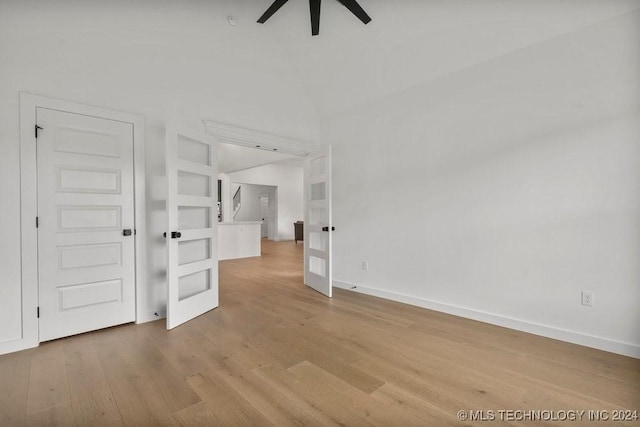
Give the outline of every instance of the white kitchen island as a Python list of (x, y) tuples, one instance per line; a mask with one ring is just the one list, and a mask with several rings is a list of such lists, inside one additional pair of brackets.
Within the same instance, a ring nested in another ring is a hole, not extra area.
[(261, 221), (245, 221), (241, 222), (218, 222), (218, 259), (222, 260), (261, 256)]

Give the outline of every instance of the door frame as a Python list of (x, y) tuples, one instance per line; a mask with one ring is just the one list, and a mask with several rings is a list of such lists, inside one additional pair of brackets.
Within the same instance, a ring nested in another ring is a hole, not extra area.
[[(284, 137), (255, 130), (222, 123), (209, 120), (204, 120), (207, 133), (216, 137), (219, 142), (226, 143), (270, 151), (277, 151), (284, 153), (291, 154), (306, 158), (320, 151), (319, 145), (301, 140)], [(308, 204), (306, 182), (304, 184), (303, 209), (307, 218)], [(305, 272), (304, 281), (307, 286), (307, 244), (305, 240), (304, 254)], [(328, 145), (329, 160), (331, 163), (331, 149)], [(330, 279), (330, 295), (333, 287), (333, 283)]]
[[(294, 155), (303, 158), (318, 151), (319, 145), (310, 141), (286, 137), (252, 129), (210, 120), (203, 120), (206, 129), (206, 133), (217, 138), (220, 143), (242, 146), (259, 150), (272, 151)], [(270, 196), (270, 203), (274, 202), (271, 211), (271, 215), (273, 219), (269, 232), (273, 232), (274, 240), (278, 240), (278, 220), (279, 216), (278, 209), (279, 188), (276, 185), (275, 195), (272, 201)], [(307, 209), (305, 204), (302, 209)], [(303, 199), (303, 204), (306, 203)]]
[[(277, 209), (278, 191), (278, 186), (277, 186), (267, 184), (264, 186), (273, 187), (273, 192), (262, 192), (257, 194), (258, 217), (261, 217), (260, 212), (261, 214), (260, 200), (262, 197), (266, 197), (268, 201), (268, 215), (266, 216), (267, 226), (267, 240), (277, 241), (279, 233), (278, 230), (278, 213)], [(248, 184), (252, 186), (256, 184)]]
[(133, 124), (134, 164), (134, 216), (136, 233), (135, 240), (135, 270), (136, 322), (140, 321), (142, 297), (146, 282), (146, 244), (147, 236), (145, 220), (146, 213), (145, 200), (145, 158), (144, 119), (141, 115), (119, 111), (21, 92), (20, 97), (20, 156), (21, 262), (22, 314), (22, 332), (20, 340), (10, 342), (7, 351), (14, 351), (39, 346), (39, 321), (37, 317), (38, 293), (37, 230), (35, 226), (35, 219), (37, 215), (37, 174), (35, 129), (36, 121), (36, 111), (38, 107), (118, 121)]
[[(266, 197), (267, 201), (267, 203), (268, 215), (266, 215), (267, 235), (267, 240), (269, 237), (269, 230), (271, 229), (270, 225), (271, 217), (270, 207), (269, 205), (271, 201), (268, 193), (259, 193), (257, 194), (258, 204), (257, 202), (258, 208), (258, 213), (257, 217), (261, 217), (261, 207), (262, 209), (261, 202), (261, 198)], [(261, 238), (263, 238), (262, 235), (262, 227), (261, 230)]]

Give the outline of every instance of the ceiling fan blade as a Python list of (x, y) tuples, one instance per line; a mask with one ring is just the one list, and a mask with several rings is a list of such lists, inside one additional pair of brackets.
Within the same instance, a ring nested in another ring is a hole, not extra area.
[(257, 22), (262, 24), (266, 22), (271, 16), (285, 4), (289, 0), (275, 0), (271, 5), (258, 20)]
[(365, 24), (370, 23), (371, 19), (367, 13), (361, 7), (356, 0), (337, 0), (342, 4), (348, 9)]
[(321, 4), (321, 0), (309, 0), (310, 8), (311, 21), (312, 31), (312, 35), (319, 35), (320, 18)]

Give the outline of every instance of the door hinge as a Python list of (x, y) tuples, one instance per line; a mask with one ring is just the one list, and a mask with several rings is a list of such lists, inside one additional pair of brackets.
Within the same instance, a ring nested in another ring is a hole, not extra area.
[(37, 140), (38, 136), (38, 130), (44, 129), (36, 124), (35, 127), (35, 137)]
[(39, 217), (36, 217), (35, 221), (36, 227), (37, 229), (39, 226)]
[(40, 318), (40, 308), (38, 305), (37, 310), (37, 318)]

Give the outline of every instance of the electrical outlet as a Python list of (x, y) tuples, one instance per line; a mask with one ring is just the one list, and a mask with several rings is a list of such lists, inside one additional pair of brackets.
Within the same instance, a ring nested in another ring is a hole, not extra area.
[(362, 261), (362, 263), (361, 267), (363, 271), (367, 271), (368, 269), (368, 262), (364, 261)]
[(590, 291), (584, 291), (584, 289), (581, 293), (581, 301), (582, 305), (587, 306), (594, 306), (594, 293)]

